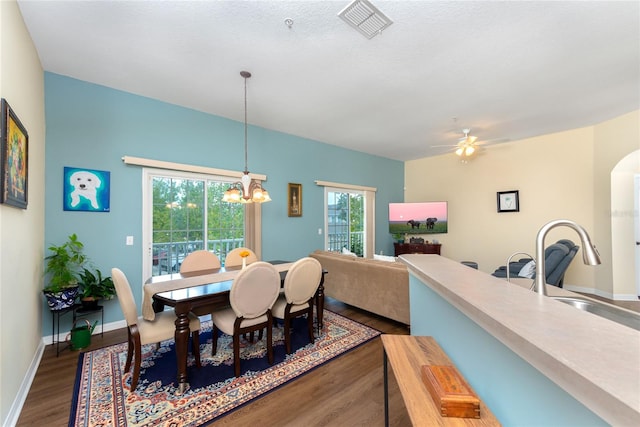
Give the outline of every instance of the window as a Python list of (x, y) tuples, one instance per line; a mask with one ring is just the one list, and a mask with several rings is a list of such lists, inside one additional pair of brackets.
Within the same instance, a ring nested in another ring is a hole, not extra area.
[(360, 256), (367, 257), (373, 255), (375, 244), (375, 220), (374, 216), (375, 196), (375, 188), (316, 181), (317, 185), (325, 186), (325, 249), (331, 251), (341, 251), (344, 247)]
[(355, 253), (359, 256), (363, 256), (364, 252), (364, 223), (363, 194), (354, 192), (340, 192), (327, 189), (327, 249), (331, 251), (340, 251), (345, 248)]
[(188, 253), (202, 249), (214, 252), (220, 259), (223, 264), (227, 253), (234, 248), (244, 246), (250, 247), (259, 255), (260, 240), (256, 236), (260, 229), (260, 208), (254, 204), (247, 205), (222, 202), (222, 195), (233, 179), (228, 177), (167, 170), (145, 169), (143, 173), (144, 186), (143, 225), (143, 242), (147, 242), (143, 264), (144, 278), (179, 271), (181, 262)]

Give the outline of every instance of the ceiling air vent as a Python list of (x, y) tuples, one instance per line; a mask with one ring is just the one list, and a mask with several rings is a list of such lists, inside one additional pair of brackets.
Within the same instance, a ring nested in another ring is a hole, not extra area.
[(338, 15), (342, 19), (366, 37), (366, 38), (371, 39), (393, 23), (390, 19), (368, 1), (366, 0), (355, 0), (342, 10)]

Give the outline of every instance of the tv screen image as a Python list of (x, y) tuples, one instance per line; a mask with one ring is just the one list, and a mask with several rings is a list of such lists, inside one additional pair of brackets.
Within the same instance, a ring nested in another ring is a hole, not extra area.
[(439, 234), (448, 232), (448, 209), (447, 202), (412, 202), (407, 203), (389, 203), (389, 232), (393, 234)]

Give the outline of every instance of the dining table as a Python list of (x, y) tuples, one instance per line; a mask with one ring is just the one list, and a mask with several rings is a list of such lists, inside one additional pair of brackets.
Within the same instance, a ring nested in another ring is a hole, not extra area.
[[(190, 312), (202, 313), (230, 306), (229, 295), (234, 279), (243, 268), (239, 267), (226, 267), (183, 273), (173, 273), (164, 275), (154, 276), (148, 279), (143, 286), (143, 293), (142, 314), (144, 319), (152, 321), (155, 317), (155, 313), (164, 310), (166, 306), (173, 307), (176, 315), (175, 344), (177, 364), (177, 377), (178, 389), (180, 393), (184, 392), (188, 386), (187, 364), (188, 348), (188, 341), (190, 333), (188, 316)], [(323, 326), (324, 292), (324, 275), (328, 272), (323, 269), (320, 281), (314, 299), (317, 310), (317, 324), (320, 331)], [(269, 261), (279, 272), (282, 286), (288, 270), (295, 263), (284, 261)]]

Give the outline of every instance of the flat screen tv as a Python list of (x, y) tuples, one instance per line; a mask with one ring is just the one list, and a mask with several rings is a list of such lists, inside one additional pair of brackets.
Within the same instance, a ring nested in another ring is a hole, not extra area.
[(412, 203), (389, 203), (389, 232), (393, 234), (425, 234), (448, 233), (448, 209), (447, 202), (416, 202)]

